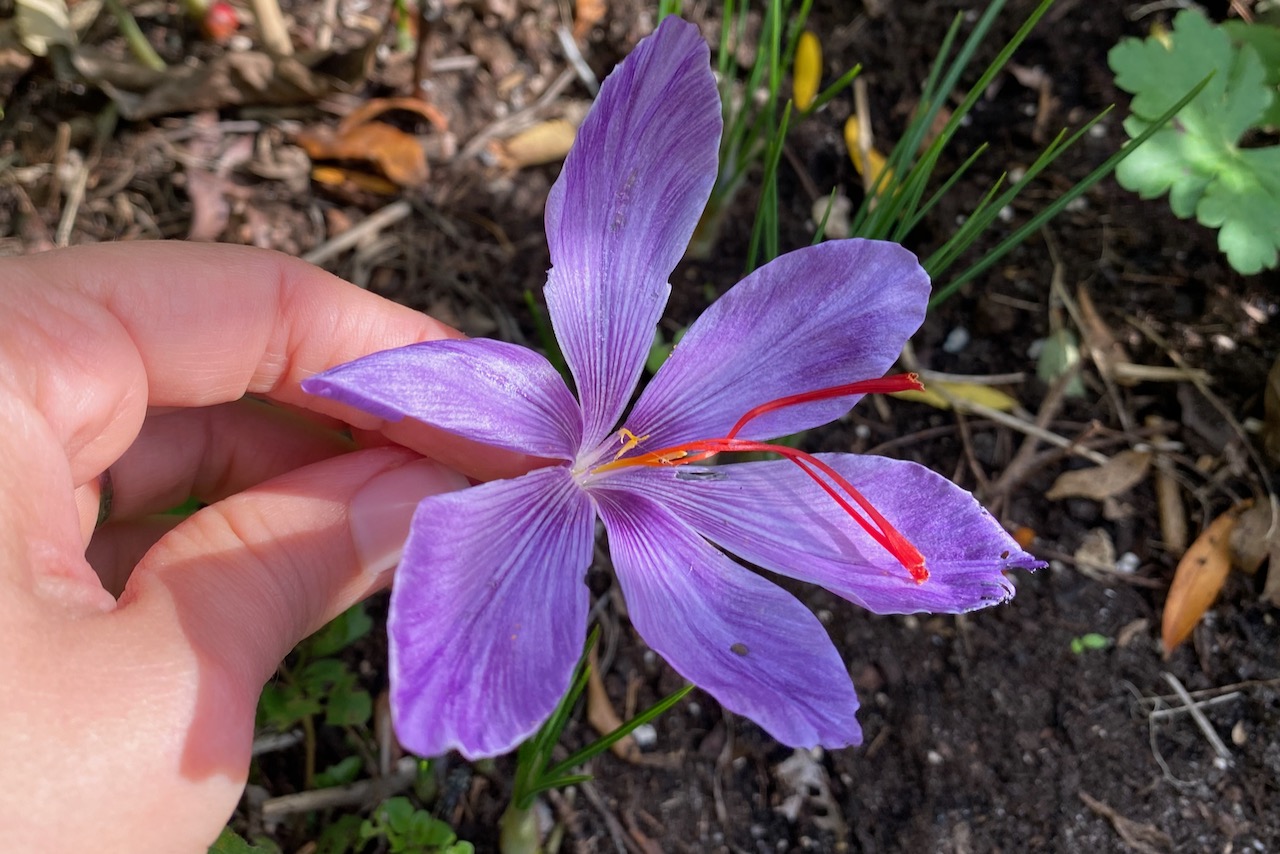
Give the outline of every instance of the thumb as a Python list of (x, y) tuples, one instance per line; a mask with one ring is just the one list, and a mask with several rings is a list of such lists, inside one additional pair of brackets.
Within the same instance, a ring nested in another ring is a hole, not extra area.
[(356, 602), (387, 584), (417, 504), (424, 496), (466, 487), (465, 477), (401, 448), (381, 448), (355, 452), (298, 469), (202, 509), (160, 539), (137, 566), (121, 599), (119, 608), (141, 622), (156, 622), (156, 627), (215, 667), (231, 688), (253, 698), (294, 645)]

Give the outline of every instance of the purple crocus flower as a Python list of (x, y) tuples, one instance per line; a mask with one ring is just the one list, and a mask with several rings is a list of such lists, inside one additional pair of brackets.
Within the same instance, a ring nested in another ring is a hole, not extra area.
[[(527, 474), (425, 499), (417, 508), (396, 578), (389, 617), (392, 706), (399, 738), (409, 750), (430, 757), (455, 748), (469, 758), (502, 754), (536, 731), (565, 692), (585, 635), (590, 600), (583, 577), (592, 560), (596, 518), (602, 519), (631, 622), (646, 642), (683, 676), (787, 745), (840, 747), (861, 742), (856, 697), (848, 672), (818, 619), (794, 597), (729, 554), (776, 574), (813, 583), (877, 613), (962, 612), (1005, 600), (1013, 591), (1002, 570), (1039, 566), (965, 491), (919, 465), (872, 456), (803, 454), (764, 441), (821, 425), (842, 415), (864, 392), (904, 387), (909, 381), (878, 380), (923, 320), (930, 282), (912, 254), (891, 243), (836, 240), (785, 255), (751, 274), (712, 305), (691, 327), (620, 426), (670, 291), (669, 277), (684, 251), (716, 178), (721, 111), (707, 46), (692, 25), (669, 16), (607, 79), (547, 200), (546, 222), (552, 265), (544, 292), (553, 327), (577, 386), (577, 400), (545, 357), (518, 345), (485, 339), (433, 341), (378, 353), (308, 379), (303, 388), (390, 420), (412, 418), (490, 445), (554, 461)], [(702, 465), (714, 453), (774, 449), (784, 460)]]

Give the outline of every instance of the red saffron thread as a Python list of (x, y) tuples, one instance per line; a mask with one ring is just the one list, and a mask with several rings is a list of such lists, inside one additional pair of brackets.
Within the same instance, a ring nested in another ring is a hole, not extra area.
[[(912, 373), (859, 382), (787, 396), (755, 407), (747, 412), (723, 438), (696, 441), (614, 460), (597, 467), (596, 472), (638, 465), (655, 466), (684, 465), (702, 461), (720, 453), (761, 452), (775, 453), (793, 462), (819, 486), (882, 547), (903, 565), (916, 583), (923, 583), (930, 576), (923, 557), (917, 548), (876, 510), (873, 504), (832, 467), (811, 454), (784, 446), (735, 438), (747, 423), (767, 413), (789, 406), (820, 400), (869, 393), (884, 393), (908, 390), (924, 390), (918, 376)], [(640, 439), (624, 431), (624, 447), (620, 454), (634, 447)]]

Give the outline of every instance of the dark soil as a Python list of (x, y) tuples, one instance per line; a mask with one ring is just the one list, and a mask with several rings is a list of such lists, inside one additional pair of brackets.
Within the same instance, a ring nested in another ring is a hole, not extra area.
[[(846, 421), (806, 438), (811, 449), (873, 451), (922, 462), (976, 491), (1011, 529), (1024, 528), (1052, 568), (1015, 578), (1019, 594), (1010, 604), (963, 617), (877, 617), (813, 588), (792, 587), (823, 619), (851, 669), (862, 701), (863, 748), (796, 756), (698, 691), (657, 722), (657, 741), (643, 764), (598, 759), (594, 783), (552, 800), (553, 816), (567, 823), (566, 851), (1273, 851), (1280, 843), (1280, 627), (1275, 610), (1259, 601), (1264, 577), (1235, 574), (1191, 640), (1163, 661), (1158, 640), (1162, 606), (1178, 555), (1165, 549), (1151, 479), (1108, 503), (1044, 497), (1057, 475), (1085, 462), (1040, 446), (1036, 463), (1001, 481), (1024, 437), (1004, 426), (904, 402), (877, 408), (868, 402)], [(1034, 414), (1047, 396), (1028, 352), (1064, 311), (1049, 295), (1055, 274), (1070, 294), (1084, 287), (1134, 364), (1168, 366), (1171, 352), (1208, 373), (1213, 393), (1238, 421), (1261, 417), (1266, 371), (1280, 350), (1275, 280), (1237, 277), (1216, 251), (1214, 232), (1174, 219), (1163, 201), (1143, 202), (1108, 181), (931, 315), (913, 345), (923, 367), (961, 374), (1027, 372), (1029, 380), (1007, 388)], [(565, 65), (553, 31), (560, 9), (550, 0), (476, 0), (449, 4), (430, 32), (433, 58), (479, 56), (479, 66), (432, 76), (428, 96), (449, 120), (448, 132), (405, 123), (429, 138), (433, 174), (424, 189), (405, 192), (415, 213), (327, 264), (341, 275), (479, 334), (537, 342), (524, 294), (540, 288), (548, 263), (540, 213), (557, 165), (510, 172), (457, 152), (494, 121), (536, 100)], [(307, 181), (306, 166), (273, 180), (263, 163), (293, 164), (292, 128), (328, 121), (354, 104), (345, 96), (289, 112), (244, 108), (124, 124), (95, 142), (91, 120), (106, 103), (99, 94), (53, 83), (47, 66), (17, 72), (0, 141), (0, 161), (16, 168), (0, 184), (0, 252), (32, 251), (53, 245), (62, 206), (34, 167), (52, 161), (58, 122), (68, 122), (74, 149), (90, 152), (90, 178), (69, 242), (189, 235), (195, 220), (190, 172), (177, 165), (194, 157), (211, 171), (245, 146), (222, 179), (227, 211), (215, 238), (304, 253), (390, 200), (358, 191), (335, 192)], [(972, 174), (912, 238), (911, 247), (922, 254), (941, 243), (999, 173), (1030, 164), (1050, 133), (1121, 105), (1019, 201), (997, 231), (1014, 228), (1122, 145), (1125, 98), (1111, 83), (1105, 52), (1122, 36), (1142, 34), (1149, 21), (1131, 22), (1123, 5), (1061, 0), (1014, 60), (1051, 82), (1047, 101), (1006, 72), (997, 79), (955, 141), (952, 168), (983, 141), (993, 146)], [(1109, 389), (1088, 365), (1085, 394), (1052, 411), (1045, 427), (1110, 454), (1152, 439), (1145, 420), (1158, 415), (1176, 451), (1193, 536), (1239, 497), (1265, 493), (1238, 437), (1192, 385), (1165, 381)], [(952, 15), (982, 4), (960, 2), (874, 3), (816, 0), (812, 28), (823, 36), (828, 77), (862, 62), (880, 140), (900, 132)], [(839, 133), (851, 103), (838, 103), (799, 126), (781, 176), (787, 248), (808, 243), (813, 188), (861, 197)], [(592, 588), (609, 597), (605, 685), (620, 710), (631, 691), (642, 708), (681, 683), (631, 632), (603, 567), (596, 568)], [(482, 773), (455, 760), (440, 767), (447, 794), (431, 806), (483, 851), (492, 848), (511, 782), (509, 759)], [(677, 270), (670, 323), (682, 325), (740, 273), (755, 198), (748, 188), (727, 223), (716, 261)], [(633, 0), (615, 0), (585, 47), (586, 58), (601, 76), (652, 27), (653, 13)], [(1153, 709), (1179, 705), (1165, 673), (1193, 692), (1235, 693), (1203, 710), (1230, 753), (1222, 760), (1187, 713), (1151, 716)], [(1137, 563), (1132, 573), (1087, 572), (1076, 551), (1100, 529)], [(393, 93), (409, 78), (411, 58), (382, 59), (361, 95)], [(288, 753), (260, 767), (256, 783), (274, 796), (300, 785)], [(989, 60), (1035, 4), (1012, 1), (978, 62)], [(284, 824), (275, 831), (287, 850), (303, 850), (318, 824)], [(1092, 632), (1110, 639), (1107, 648), (1073, 653), (1072, 641)], [(576, 82), (550, 104), (550, 114), (589, 96)], [(375, 643), (363, 665), (375, 690), (385, 655)], [(566, 734), (571, 749), (593, 737), (578, 719)], [(967, 347), (942, 348), (957, 327), (971, 334)]]

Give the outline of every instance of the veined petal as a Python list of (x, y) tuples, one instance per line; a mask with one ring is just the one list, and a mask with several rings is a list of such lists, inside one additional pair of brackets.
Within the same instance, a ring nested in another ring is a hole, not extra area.
[[(650, 435), (650, 446), (660, 448), (702, 438), (722, 437), (751, 408), (783, 397), (883, 376), (923, 320), (930, 287), (928, 277), (910, 252), (889, 242), (855, 239), (831, 241), (786, 254), (757, 270), (714, 302), (698, 319), (645, 390), (628, 420), (628, 427), (638, 435)], [(744, 439), (769, 439), (818, 426), (839, 417), (857, 401), (856, 396), (805, 403), (768, 413), (750, 422), (738, 436)]]
[(578, 406), (558, 372), (543, 356), (527, 348), (486, 338), (430, 341), (376, 353), (313, 376), (301, 384), (306, 392), (337, 400), (392, 422), (406, 416), (487, 444), (540, 457), (572, 460), (578, 449), (581, 436), (581, 418)]
[(817, 457), (834, 468), (868, 499), (923, 554), (930, 578), (919, 584), (794, 463), (785, 460), (732, 464), (712, 467), (632, 468), (609, 474), (610, 488), (630, 490), (661, 502), (699, 532), (730, 553), (768, 570), (821, 586), (876, 613), (963, 612), (998, 603), (1014, 595), (1004, 570), (1033, 569), (1045, 565), (1023, 550), (969, 493), (921, 465), (874, 456), (820, 453)]
[(837, 748), (860, 743), (862, 734), (856, 719), (857, 700), (850, 677), (821, 624), (808, 609), (784, 590), (725, 557), (668, 509), (642, 495), (610, 489), (592, 490), (608, 532), (610, 551), (633, 625), (651, 648), (664, 657), (678, 673), (712, 694), (726, 709), (749, 717), (782, 743), (792, 746)]
[(389, 619), (392, 716), (400, 742), (417, 755), (434, 756), (455, 748), (470, 759), (506, 753), (538, 728), (565, 693), (585, 637), (589, 597), (584, 577), (592, 556), (594, 513), (589, 499), (563, 466), (536, 470), (524, 476), (425, 499), (418, 507), (394, 583)]
[(682, 256), (715, 181), (721, 121), (719, 98), (709, 64), (709, 51), (696, 26), (670, 16), (605, 79), (598, 98), (585, 119), (546, 205), (546, 226), (552, 263), (545, 294), (554, 330), (575, 379), (584, 414), (584, 443), (592, 447), (614, 428), (633, 391), (670, 290), (668, 278)]

